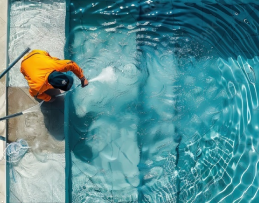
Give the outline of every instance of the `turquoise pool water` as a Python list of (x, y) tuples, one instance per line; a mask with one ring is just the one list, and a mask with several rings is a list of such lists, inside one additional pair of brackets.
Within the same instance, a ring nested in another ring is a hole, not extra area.
[(259, 73), (258, 42), (259, 3), (255, 1), (150, 1), (108, 1), (94, 2), (83, 0), (71, 0), (67, 6), (68, 20), (66, 57), (74, 60), (81, 66), (89, 79), (96, 77), (108, 67), (107, 78), (112, 77), (112, 80), (102, 80), (93, 82), (83, 89), (77, 89), (66, 98), (66, 130), (67, 191), (66, 202), (72, 202), (236, 202), (259, 202), (258, 155), (259, 115), (257, 94)]

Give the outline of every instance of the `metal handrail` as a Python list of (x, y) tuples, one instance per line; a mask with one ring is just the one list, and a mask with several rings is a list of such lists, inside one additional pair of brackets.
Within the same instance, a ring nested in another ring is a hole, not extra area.
[(29, 46), (28, 48), (25, 48), (27, 49), (23, 51), (18, 57), (19, 58), (14, 59), (16, 60), (12, 62), (8, 67), (8, 68), (3, 71), (0, 75), (0, 79), (15, 65), (26, 53), (30, 51), (30, 50)]

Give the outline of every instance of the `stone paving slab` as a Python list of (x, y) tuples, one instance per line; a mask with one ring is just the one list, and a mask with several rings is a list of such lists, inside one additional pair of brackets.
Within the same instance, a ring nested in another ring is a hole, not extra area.
[[(64, 104), (62, 98), (52, 103), (44, 103), (38, 111), (13, 118), (8, 120), (8, 142), (12, 142), (22, 138), (26, 140), (31, 148), (19, 162), (8, 170), (10, 183), (8, 186), (9, 195), (7, 199), (11, 202), (64, 202), (65, 194), (65, 158), (64, 119)], [(65, 41), (64, 27), (65, 25), (65, 0), (52, 0), (36, 1), (24, 0), (22, 1), (13, 1), (10, 11), (10, 27), (8, 51), (9, 53), (8, 57), (11, 62), (27, 47), (49, 51), (51, 55), (61, 58), (63, 58), (63, 49)], [(9, 73), (8, 94), (8, 115), (19, 112), (38, 104), (36, 100), (29, 95), (28, 90), (27, 83), (20, 72), (20, 62), (18, 62)], [(0, 54), (0, 67), (2, 59), (6, 58), (6, 47)], [(6, 45), (6, 38), (2, 42), (0, 37), (0, 45)], [(8, 0), (0, 0), (0, 8), (3, 2)], [(0, 9), (0, 18), (4, 16)], [(4, 30), (2, 36), (6, 36)], [(2, 103), (0, 98), (0, 108)], [(13, 170), (15, 175), (12, 175)], [(7, 8), (5, 12), (7, 15)]]
[[(0, 74), (6, 67), (6, 54), (7, 46), (6, 48), (7, 42), (7, 7), (8, 1), (6, 0), (0, 0)], [(3, 152), (5, 148), (6, 142), (5, 143), (6, 131), (6, 122), (4, 121), (0, 121), (0, 199), (0, 203), (2, 203), (6, 202), (6, 168), (5, 159), (1, 160), (3, 156)], [(6, 80), (4, 76), (0, 81), (0, 117), (5, 116), (6, 114), (6, 84)]]
[[(12, 164), (9, 171), (10, 175), (9, 201), (12, 202), (50, 202), (65, 202), (65, 157), (64, 118), (64, 99), (60, 96), (57, 100), (51, 103), (44, 103), (39, 107), (37, 111), (25, 114), (8, 120), (8, 142), (12, 142), (18, 139), (23, 139), (27, 141), (30, 148), (23, 158), (16, 164)], [(8, 87), (8, 115), (23, 111), (40, 103), (28, 94), (28, 87)], [(23, 190), (25, 186), (26, 191)]]
[[(36, 149), (41, 151), (45, 150), (49, 152), (58, 153), (64, 153), (64, 140), (65, 142), (64, 133), (64, 102), (62, 97), (59, 97), (55, 102), (49, 103), (44, 102), (41, 107), (37, 111), (25, 114), (21, 116), (9, 119), (8, 122), (8, 141), (11, 142), (15, 141), (21, 138), (26, 140), (32, 149)], [(28, 94), (28, 87), (8, 87), (8, 115), (23, 111), (40, 103)]]

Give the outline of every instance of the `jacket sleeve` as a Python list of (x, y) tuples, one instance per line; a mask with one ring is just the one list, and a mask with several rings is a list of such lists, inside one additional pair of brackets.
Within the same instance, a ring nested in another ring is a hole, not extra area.
[(72, 71), (79, 79), (83, 77), (84, 77), (83, 70), (74, 62), (70, 60), (56, 60), (57, 64), (56, 71), (63, 72)]
[[(39, 99), (43, 100), (47, 102), (51, 100), (51, 96), (47, 95), (49, 94), (43, 93), (41, 95), (40, 93), (37, 97), (37, 99)], [(30, 95), (33, 97), (35, 97), (37, 94), (37, 92), (36, 92), (30, 88), (29, 91)]]

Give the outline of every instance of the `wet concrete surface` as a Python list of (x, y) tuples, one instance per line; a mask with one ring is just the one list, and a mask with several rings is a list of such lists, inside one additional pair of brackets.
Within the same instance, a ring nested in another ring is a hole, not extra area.
[[(44, 102), (38, 111), (24, 114), (24, 115), (9, 119), (8, 122), (8, 141), (11, 142), (15, 141), (21, 138), (26, 140), (33, 151), (34, 150), (41, 151), (46, 150), (50, 152), (57, 153), (64, 153), (64, 98), (60, 97), (53, 102)], [(16, 87), (8, 87), (8, 115), (23, 111), (38, 104), (39, 102), (29, 95), (28, 88), (26, 87), (22, 88)]]
[[(7, 7), (8, 1), (4, 0), (0, 0), (0, 74), (5, 68), (6, 70), (6, 58), (7, 32)], [(5, 202), (6, 198), (6, 166), (5, 159), (2, 159), (6, 143), (5, 141), (6, 133), (6, 122), (4, 121), (0, 121), (0, 202)], [(4, 76), (0, 81), (0, 117), (2, 117), (6, 115), (6, 77)]]
[[(12, 142), (18, 139), (23, 139), (27, 141), (30, 148), (18, 163), (12, 163), (9, 167), (9, 199), (10, 202), (65, 202), (65, 149), (64, 126), (64, 98), (60, 97), (53, 102), (49, 103), (45, 102), (39, 107), (37, 111), (25, 114), (8, 120), (8, 142)], [(8, 87), (8, 115), (23, 111), (40, 103), (29, 95), (28, 87)]]

